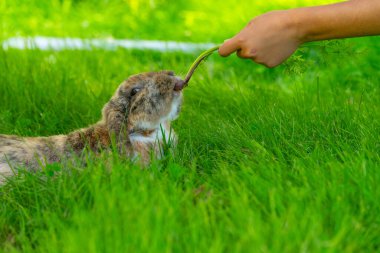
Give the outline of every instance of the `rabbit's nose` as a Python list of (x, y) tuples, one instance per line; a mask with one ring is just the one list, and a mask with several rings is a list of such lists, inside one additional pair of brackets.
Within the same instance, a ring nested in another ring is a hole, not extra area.
[(181, 91), (184, 87), (185, 82), (183, 80), (179, 80), (175, 83), (174, 90), (177, 91)]

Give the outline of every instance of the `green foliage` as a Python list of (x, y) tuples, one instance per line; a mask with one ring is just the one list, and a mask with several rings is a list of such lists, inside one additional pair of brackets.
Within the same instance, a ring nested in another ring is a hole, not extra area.
[[(149, 168), (142, 170), (116, 154), (86, 157), (86, 166), (55, 164), (47, 166), (43, 172), (32, 174), (21, 170), (19, 175), (0, 188), (0, 251), (12, 252), (377, 252), (380, 247), (379, 189), (380, 175), (380, 98), (379, 81), (380, 56), (379, 37), (341, 41), (307, 44), (284, 65), (275, 69), (267, 69), (236, 57), (222, 58), (215, 54), (199, 67), (185, 93), (183, 111), (173, 126), (180, 139), (176, 150), (170, 150), (171, 141), (167, 140), (162, 161), (154, 161)], [(196, 55), (148, 52), (119, 50), (109, 52), (98, 50), (48, 52), (25, 50), (0, 51), (0, 133), (30, 136), (62, 134), (93, 123), (99, 119), (101, 109), (122, 80), (134, 73), (172, 69), (183, 78)], [(273, 9), (315, 4), (322, 1), (211, 1), (154, 1), (66, 0), (40, 1), (2, 0), (0, 4), (1, 38), (19, 35), (35, 35), (190, 40), (219, 42), (234, 34), (254, 15)]]
[(245, 26), (252, 17), (266, 11), (333, 2), (335, 0), (292, 0), (288, 1), (274, 0), (269, 2), (256, 0), (250, 1), (241, 1), (237, 0), (219, 1), (175, 0), (177, 1), (163, 0), (51, 0), (46, 1), (36, 0), (1, 0), (0, 5), (0, 20), (2, 24), (0, 31), (0, 39), (15, 36), (29, 36), (33, 35), (82, 37), (86, 38), (111, 37), (118, 38), (191, 41), (211, 41), (219, 43), (235, 34), (237, 30)]

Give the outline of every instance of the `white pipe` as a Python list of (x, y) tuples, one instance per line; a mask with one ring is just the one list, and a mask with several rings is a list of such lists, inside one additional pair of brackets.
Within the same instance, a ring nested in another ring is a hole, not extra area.
[(10, 48), (23, 49), (56, 50), (54, 51), (67, 50), (90, 50), (94, 49), (115, 50), (118, 48), (133, 49), (138, 49), (142, 50), (146, 49), (163, 52), (174, 51), (191, 52), (205, 50), (216, 45), (212, 43), (195, 43), (171, 41), (147, 40), (112, 39), (91, 39), (71, 38), (43, 37), (38, 36), (36, 37), (14, 37), (7, 39), (2, 42), (2, 47), (5, 51)]

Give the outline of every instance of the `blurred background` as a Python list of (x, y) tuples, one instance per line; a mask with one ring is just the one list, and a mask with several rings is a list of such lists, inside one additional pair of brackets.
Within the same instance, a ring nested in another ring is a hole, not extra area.
[(53, 0), (49, 1), (33, 0), (28, 1), (20, 0), (0, 0), (0, 37), (5, 38), (16, 36), (32, 36), (36, 35), (48, 36), (94, 38), (120, 38), (158, 40), (170, 40), (219, 43), (237, 33), (252, 17), (271, 10), (323, 4), (334, 2), (330, 0), (278, 0), (266, 1), (258, 0), (242, 1), (236, 0), (214, 1), (184, 0), (171, 1), (167, 0)]

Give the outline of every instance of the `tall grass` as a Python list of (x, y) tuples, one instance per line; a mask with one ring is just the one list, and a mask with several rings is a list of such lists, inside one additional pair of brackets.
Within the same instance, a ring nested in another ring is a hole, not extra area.
[[(79, 252), (173, 251), (182, 252), (376, 252), (379, 247), (379, 193), (377, 185), (380, 180), (379, 101), (378, 77), (373, 54), (360, 54), (346, 58), (345, 64), (333, 59), (328, 66), (309, 64), (321, 60), (312, 53), (305, 57), (308, 67), (301, 73), (291, 71), (285, 66), (272, 71), (234, 58), (224, 59), (214, 55), (196, 71), (190, 86), (185, 90), (185, 102), (182, 114), (174, 126), (180, 141), (174, 157), (164, 162), (156, 161), (147, 170), (142, 170), (115, 156), (88, 159), (88, 166), (63, 168), (58, 164), (50, 165), (40, 174), (22, 174), (0, 189), (0, 242), (4, 251)], [(99, 117), (101, 108), (121, 81), (131, 74), (150, 70), (175, 69), (182, 77), (193, 59), (189, 55), (119, 50), (115, 52), (93, 51), (74, 51), (48, 52), (11, 50), (1, 52), (0, 63), (0, 133), (30, 135), (48, 135), (68, 132), (96, 121)]]

